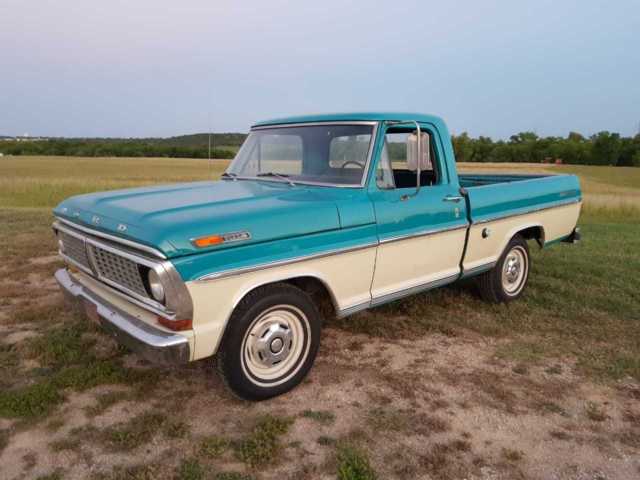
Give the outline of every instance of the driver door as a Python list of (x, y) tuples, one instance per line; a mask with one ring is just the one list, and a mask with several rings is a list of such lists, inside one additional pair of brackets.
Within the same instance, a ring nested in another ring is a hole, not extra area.
[[(421, 139), (422, 153), (419, 165), (415, 150), (416, 128), (387, 128), (382, 149), (377, 163), (376, 180), (373, 184), (370, 193), (375, 209), (379, 242), (371, 292), (373, 305), (382, 303), (456, 280), (460, 272), (460, 262), (464, 248), (467, 224), (464, 199), (459, 194), (458, 185), (453, 185), (446, 179), (442, 153), (433, 142), (434, 135), (427, 125), (421, 126)], [(420, 187), (418, 190), (418, 165), (420, 169)]]

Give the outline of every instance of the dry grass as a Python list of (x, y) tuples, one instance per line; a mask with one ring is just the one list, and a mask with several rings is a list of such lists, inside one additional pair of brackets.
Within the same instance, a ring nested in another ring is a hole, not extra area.
[(0, 207), (52, 207), (65, 198), (77, 194), (165, 183), (175, 183), (216, 178), (222, 173), (228, 164), (228, 160), (181, 159), (161, 158), (134, 158), (112, 157), (108, 158), (7, 156), (0, 158)]

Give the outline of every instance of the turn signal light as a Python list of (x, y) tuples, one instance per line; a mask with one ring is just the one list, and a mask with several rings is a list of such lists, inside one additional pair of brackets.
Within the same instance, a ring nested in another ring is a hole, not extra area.
[(223, 243), (225, 241), (223, 237), (219, 235), (213, 235), (209, 236), (203, 237), (193, 240), (193, 244), (198, 247), (202, 248)]
[(157, 316), (158, 323), (172, 330), (177, 331), (181, 331), (188, 330), (192, 329), (192, 319), (178, 320), (169, 320), (163, 317)]

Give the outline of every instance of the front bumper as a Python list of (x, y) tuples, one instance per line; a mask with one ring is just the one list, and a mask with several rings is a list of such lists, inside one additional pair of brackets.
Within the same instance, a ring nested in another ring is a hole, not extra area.
[(60, 269), (55, 274), (55, 278), (69, 302), (76, 308), (83, 310), (83, 303), (95, 306), (100, 325), (120, 343), (152, 362), (163, 364), (183, 364), (188, 362), (190, 358), (190, 348), (188, 339), (184, 336), (163, 331), (148, 324), (115, 306), (99, 295), (88, 289), (73, 278), (66, 269)]

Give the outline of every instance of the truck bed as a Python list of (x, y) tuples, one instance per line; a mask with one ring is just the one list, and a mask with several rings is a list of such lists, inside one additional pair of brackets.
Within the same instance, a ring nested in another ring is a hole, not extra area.
[(546, 175), (478, 174), (459, 174), (460, 185), (467, 190), (470, 204), (470, 218), (473, 223), (487, 221), (497, 218), (521, 214), (576, 202), (581, 201), (581, 196), (578, 177), (574, 175)]
[(514, 174), (479, 174), (472, 173), (468, 174), (459, 174), (459, 179), (461, 187), (469, 188), (478, 186), (489, 185), (500, 183), (520, 182), (521, 181), (543, 178), (554, 175)]

